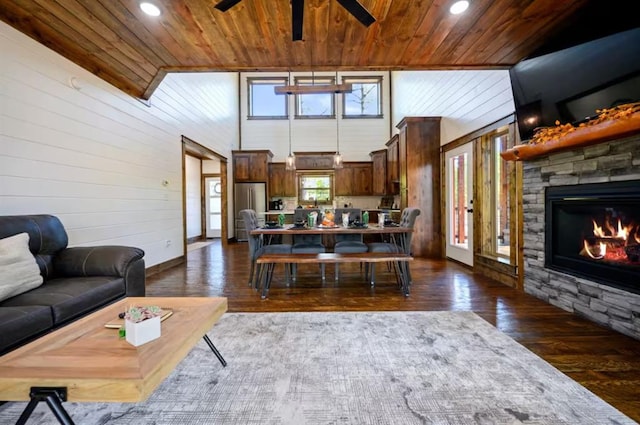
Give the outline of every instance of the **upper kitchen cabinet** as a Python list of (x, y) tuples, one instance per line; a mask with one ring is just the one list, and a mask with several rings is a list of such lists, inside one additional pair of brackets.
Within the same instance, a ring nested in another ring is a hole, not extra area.
[(421, 213), (417, 218), (412, 238), (412, 251), (415, 256), (441, 258), (443, 251), (443, 238), (441, 228), (440, 137), (440, 117), (406, 117), (396, 126), (399, 130), (398, 139), (398, 154), (401, 208), (416, 207), (420, 209)]
[(333, 168), (333, 160), (334, 152), (294, 152), (296, 160), (296, 168), (299, 170), (329, 170)]
[(296, 197), (296, 171), (287, 171), (285, 163), (269, 163), (269, 197)]
[(387, 164), (386, 168), (387, 176), (386, 175), (387, 183), (387, 194), (399, 194), (400, 189), (399, 166), (398, 155), (399, 157), (399, 147), (398, 145), (399, 135), (395, 134), (386, 144), (387, 148)]
[(343, 162), (343, 168), (335, 170), (335, 196), (368, 196), (372, 195), (372, 162)]
[(268, 165), (271, 161), (273, 154), (270, 150), (256, 150), (250, 151), (232, 151), (233, 159), (233, 164), (234, 182), (267, 182), (269, 178), (269, 170)]
[(372, 195), (386, 195), (388, 190), (387, 179), (387, 149), (382, 149), (370, 153), (372, 165)]

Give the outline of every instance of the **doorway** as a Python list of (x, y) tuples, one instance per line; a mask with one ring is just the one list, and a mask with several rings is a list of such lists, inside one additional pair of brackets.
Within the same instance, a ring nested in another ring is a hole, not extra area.
[[(182, 135), (183, 179), (183, 229), (184, 233), (183, 252), (187, 252), (188, 235), (187, 216), (191, 219), (190, 224), (201, 230), (192, 232), (200, 235), (199, 239), (212, 237), (219, 238), (224, 247), (228, 242), (228, 225), (229, 217), (227, 205), (228, 199), (228, 178), (227, 174), (228, 162), (227, 158), (196, 142)], [(214, 226), (217, 236), (209, 236), (209, 222), (211, 218), (207, 212), (207, 206), (210, 202), (207, 193), (206, 181), (207, 177), (216, 177), (218, 182), (215, 205), (220, 206), (215, 208)], [(199, 187), (197, 200), (192, 200), (193, 206), (189, 201), (187, 192), (194, 192), (186, 187), (189, 185)], [(190, 157), (197, 159), (199, 165), (192, 167), (188, 167), (187, 163)], [(187, 168), (193, 168), (199, 170), (199, 175), (193, 175), (187, 172)], [(200, 219), (197, 225), (192, 223), (192, 216), (199, 215)], [(198, 212), (194, 211), (197, 207)]]
[(473, 267), (473, 173), (474, 169), (473, 142), (469, 142), (445, 153), (446, 193), (446, 256), (452, 259)]

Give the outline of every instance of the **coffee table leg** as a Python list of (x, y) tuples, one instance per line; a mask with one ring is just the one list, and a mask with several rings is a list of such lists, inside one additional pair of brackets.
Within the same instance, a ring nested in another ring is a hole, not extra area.
[(220, 353), (214, 345), (208, 336), (208, 335), (204, 334), (203, 338), (207, 344), (216, 356), (223, 366), (224, 367), (226, 367), (227, 363)]
[(62, 405), (62, 402), (67, 400), (65, 387), (32, 387), (30, 393), (30, 400), (27, 406), (16, 423), (16, 425), (24, 425), (37, 405), (41, 401), (45, 401), (61, 425), (74, 425), (74, 423), (69, 415)]

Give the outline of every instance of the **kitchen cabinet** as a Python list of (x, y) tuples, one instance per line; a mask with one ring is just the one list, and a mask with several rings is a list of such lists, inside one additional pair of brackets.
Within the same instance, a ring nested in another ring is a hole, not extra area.
[(232, 151), (233, 163), (233, 173), (235, 182), (267, 182), (269, 178), (269, 171), (268, 166), (274, 154), (268, 150), (260, 150), (258, 151)]
[(289, 171), (285, 169), (285, 163), (269, 163), (269, 197), (296, 197), (296, 171)]
[(333, 160), (334, 152), (294, 152), (296, 160), (296, 168), (299, 170), (329, 170), (333, 168)]
[(386, 169), (387, 189), (387, 194), (400, 194), (399, 163), (398, 159), (399, 155), (399, 135), (395, 134), (386, 144), (387, 148), (387, 165)]
[(382, 149), (370, 153), (372, 165), (372, 182), (371, 189), (372, 195), (386, 195), (388, 190), (387, 169), (387, 149)]
[(336, 196), (368, 196), (372, 195), (372, 162), (343, 162), (343, 168), (335, 170), (335, 176), (334, 183)]
[(417, 219), (412, 238), (412, 251), (415, 256), (442, 258), (443, 250), (443, 238), (441, 226), (441, 192), (440, 131), (440, 117), (406, 117), (396, 126), (399, 130), (398, 143), (399, 183), (401, 209), (408, 207), (418, 207), (421, 212)]

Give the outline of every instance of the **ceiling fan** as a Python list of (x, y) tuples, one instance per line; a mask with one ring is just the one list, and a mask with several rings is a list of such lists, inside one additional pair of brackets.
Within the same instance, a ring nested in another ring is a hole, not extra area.
[[(367, 27), (377, 20), (356, 0), (337, 0), (344, 8), (360, 22)], [(303, 17), (304, 11), (304, 0), (291, 0), (292, 10), (292, 37), (293, 41), (302, 40)], [(226, 11), (241, 1), (242, 0), (220, 0), (214, 7), (222, 12)]]

